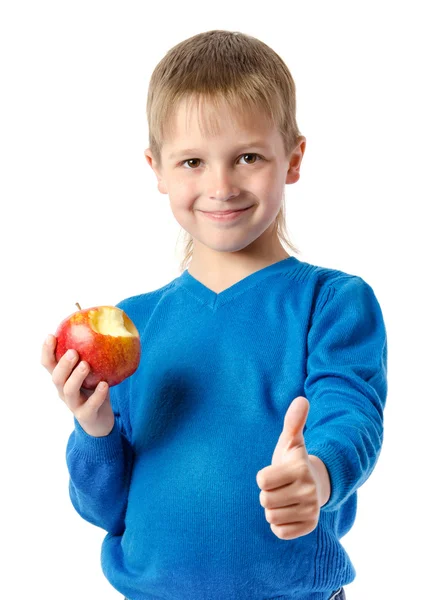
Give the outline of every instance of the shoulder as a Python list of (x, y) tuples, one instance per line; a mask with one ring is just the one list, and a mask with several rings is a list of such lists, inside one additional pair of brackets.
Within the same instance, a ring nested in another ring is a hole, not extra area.
[(300, 266), (298, 279), (308, 285), (312, 299), (312, 312), (321, 312), (325, 305), (331, 302), (333, 298), (338, 297), (347, 298), (351, 302), (351, 298), (374, 295), (372, 287), (358, 274), (347, 272), (337, 268), (323, 266), (307, 262), (298, 261)]
[(173, 293), (177, 287), (178, 279), (180, 278), (177, 278), (167, 284), (155, 290), (127, 297), (119, 301), (115, 306), (124, 311), (135, 323), (147, 318), (161, 301)]

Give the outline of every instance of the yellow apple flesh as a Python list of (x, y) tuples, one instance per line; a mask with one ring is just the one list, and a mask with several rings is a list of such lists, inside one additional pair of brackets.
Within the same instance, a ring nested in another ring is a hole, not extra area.
[(68, 349), (75, 349), (79, 356), (79, 360), (86, 361), (91, 369), (82, 384), (82, 388), (94, 390), (100, 381), (106, 381), (110, 387), (116, 385), (134, 373), (139, 366), (141, 351), (140, 336), (134, 324), (124, 311), (117, 307), (111, 306), (101, 306), (80, 310), (72, 314), (62, 321), (56, 331), (57, 344), (55, 355), (58, 362)]

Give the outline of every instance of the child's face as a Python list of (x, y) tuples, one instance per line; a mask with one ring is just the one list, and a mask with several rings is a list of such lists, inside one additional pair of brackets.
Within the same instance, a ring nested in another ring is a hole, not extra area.
[[(186, 103), (181, 103), (176, 114), (174, 135), (163, 144), (160, 169), (153, 161), (151, 152), (146, 149), (145, 154), (158, 179), (158, 188), (161, 193), (168, 194), (174, 216), (183, 229), (187, 231), (197, 243), (219, 252), (235, 252), (246, 248), (261, 237), (265, 240), (273, 225), (282, 203), (285, 184), (295, 183), (299, 178), (299, 169), (305, 147), (305, 140), (303, 136), (289, 158), (285, 156), (282, 136), (260, 115), (256, 114), (247, 125), (232, 121), (225, 110), (218, 114), (220, 130), (217, 135), (202, 135), (193, 109), (190, 119), (186, 122)], [(206, 212), (247, 209), (235, 219), (218, 221), (207, 216)], [(204, 103), (203, 111), (210, 110)]]

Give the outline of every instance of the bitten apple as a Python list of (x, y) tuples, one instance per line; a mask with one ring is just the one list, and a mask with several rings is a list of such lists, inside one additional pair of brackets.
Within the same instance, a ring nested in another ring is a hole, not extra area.
[(83, 382), (82, 388), (94, 390), (100, 381), (106, 381), (110, 387), (116, 385), (134, 373), (139, 366), (141, 351), (140, 336), (134, 324), (124, 311), (117, 307), (111, 306), (100, 306), (84, 309), (77, 303), (79, 310), (63, 320), (58, 327), (56, 332), (57, 344), (55, 354), (57, 362), (63, 356), (68, 349), (76, 349), (80, 359), (88, 363), (90, 370)]

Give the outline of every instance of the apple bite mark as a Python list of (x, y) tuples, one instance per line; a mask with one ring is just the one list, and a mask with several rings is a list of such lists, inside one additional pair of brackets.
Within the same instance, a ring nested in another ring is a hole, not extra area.
[(90, 370), (81, 386), (86, 389), (95, 389), (100, 381), (106, 381), (110, 387), (116, 385), (134, 373), (139, 365), (141, 353), (141, 346), (139, 332), (130, 318), (120, 308), (112, 306), (101, 306), (83, 309), (76, 303), (79, 310), (62, 321), (56, 332), (57, 341), (56, 352), (56, 361), (61, 358), (69, 348), (75, 349), (79, 356), (79, 360), (85, 361), (89, 364)]
[(119, 309), (115, 311), (113, 307), (103, 306), (96, 309), (89, 311), (90, 324), (96, 332), (105, 335), (118, 336), (125, 337), (138, 335), (137, 329), (128, 317)]

